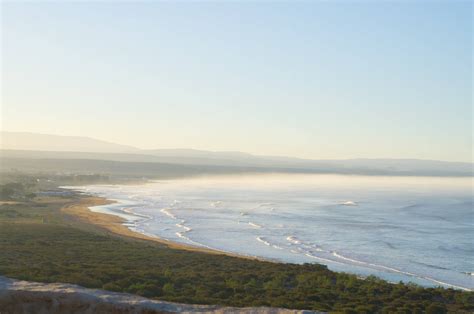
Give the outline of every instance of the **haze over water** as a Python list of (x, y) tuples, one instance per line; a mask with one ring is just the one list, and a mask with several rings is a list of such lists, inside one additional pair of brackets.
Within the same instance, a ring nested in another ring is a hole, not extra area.
[(178, 242), (285, 262), (326, 264), (330, 269), (364, 275), (375, 275), (390, 281), (410, 281), (424, 285), (474, 289), (473, 262), (474, 244), (472, 178), (431, 178), (324, 175), (275, 175), (226, 176), (154, 181), (143, 185), (100, 185), (79, 187), (79, 190), (116, 200), (114, 204), (95, 207), (91, 210), (119, 215), (129, 220), (127, 224), (132, 230)]

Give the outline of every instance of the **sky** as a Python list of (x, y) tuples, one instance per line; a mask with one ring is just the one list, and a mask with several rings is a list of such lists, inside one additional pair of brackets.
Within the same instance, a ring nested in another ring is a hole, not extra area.
[(268, 1), (158, 2), (92, 2), (23, 2), (3, 1), (2, 6), (1, 35), (2, 86), (1, 129), (7, 131), (24, 131), (50, 134), (87, 136), (142, 148), (189, 148), (220, 151), (239, 151), (263, 155), (277, 155), (321, 159), (370, 158), (413, 158), (455, 161), (472, 161), (473, 146), (472, 71), (472, 2), (394, 1), (389, 2), (337, 1), (272, 2)]

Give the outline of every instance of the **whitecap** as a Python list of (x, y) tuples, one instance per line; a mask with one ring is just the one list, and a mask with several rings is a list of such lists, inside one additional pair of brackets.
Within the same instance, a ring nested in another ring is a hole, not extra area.
[(344, 201), (340, 203), (340, 205), (349, 206), (357, 206), (358, 204), (356, 202), (352, 201)]
[(293, 244), (297, 244), (296, 245), (301, 243), (302, 242), (295, 237), (293, 236), (289, 236), (285, 239), (288, 241)]
[(167, 208), (164, 208), (159, 211), (161, 212), (169, 217), (173, 219), (177, 219), (175, 215), (173, 215), (169, 210), (171, 209)]
[(258, 224), (252, 222), (248, 222), (249, 225), (256, 228), (262, 228), (262, 226)]

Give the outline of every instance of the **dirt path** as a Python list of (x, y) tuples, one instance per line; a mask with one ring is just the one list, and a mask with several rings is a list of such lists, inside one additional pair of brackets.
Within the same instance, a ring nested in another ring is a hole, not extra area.
[(97, 313), (106, 314), (112, 313), (127, 314), (190, 313), (203, 313), (270, 314), (291, 314), (302, 313), (307, 314), (316, 312), (261, 307), (257, 308), (237, 308), (207, 305), (195, 305), (174, 303), (148, 299), (134, 295), (86, 288), (70, 284), (52, 283), (48, 284), (15, 280), (0, 276), (0, 314), (12, 313), (33, 314), (49, 313), (54, 314), (93, 314)]

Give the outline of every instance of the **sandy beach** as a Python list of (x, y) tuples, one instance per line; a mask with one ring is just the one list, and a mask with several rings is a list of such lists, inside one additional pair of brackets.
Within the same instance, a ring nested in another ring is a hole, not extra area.
[(64, 213), (79, 221), (93, 225), (103, 230), (106, 230), (117, 235), (135, 239), (151, 241), (166, 245), (170, 248), (186, 250), (211, 254), (217, 254), (226, 255), (243, 258), (253, 258), (245, 256), (204, 248), (197, 247), (165, 240), (158, 237), (152, 237), (138, 232), (134, 232), (124, 225), (126, 221), (122, 218), (114, 215), (94, 212), (90, 210), (90, 207), (105, 205), (114, 203), (114, 201), (99, 197), (91, 196), (81, 198), (73, 203), (65, 206), (60, 210)]

